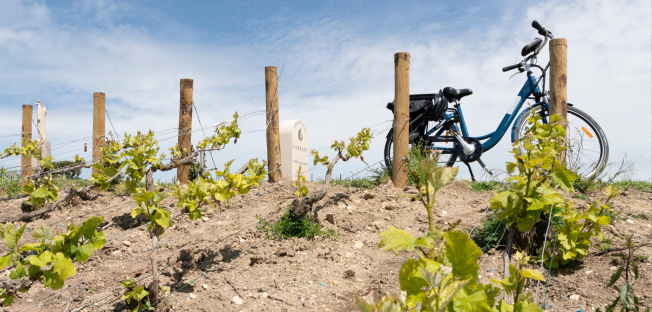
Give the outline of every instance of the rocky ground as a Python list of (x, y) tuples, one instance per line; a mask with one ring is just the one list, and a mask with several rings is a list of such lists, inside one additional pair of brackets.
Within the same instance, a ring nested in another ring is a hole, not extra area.
[[(403, 251), (399, 256), (378, 250), (379, 231), (389, 225), (404, 229), (416, 235), (424, 235), (428, 226), (426, 210), (419, 203), (406, 197), (396, 198), (399, 194), (416, 192), (414, 188), (394, 189), (389, 182), (367, 190), (332, 187), (320, 203), (319, 218), (324, 227), (338, 231), (341, 236), (331, 238), (320, 236), (312, 240), (306, 239), (272, 240), (257, 230), (257, 215), (275, 222), (294, 197), (290, 183), (277, 187), (267, 183), (239, 199), (217, 211), (208, 210), (201, 220), (192, 222), (184, 215), (174, 220), (174, 227), (163, 233), (157, 255), (162, 285), (169, 285), (173, 292), (157, 307), (162, 311), (357, 311), (352, 295), (374, 293), (375, 298), (386, 292), (398, 293), (398, 269), (411, 254)], [(105, 216), (107, 246), (92, 255), (88, 262), (77, 265), (77, 275), (67, 280), (63, 290), (53, 291), (39, 283), (18, 297), (13, 305), (0, 311), (22, 311), (29, 308), (33, 311), (128, 311), (121, 297), (124, 291), (119, 282), (130, 276), (147, 285), (151, 282), (150, 253), (151, 241), (141, 219), (131, 221), (129, 216), (133, 203), (131, 197), (101, 192), (88, 201), (78, 200), (48, 217), (29, 224), (21, 243), (30, 242), (32, 229), (42, 223), (53, 226), (56, 231), (63, 231), (70, 221), (78, 225), (91, 215)], [(605, 288), (619, 261), (592, 248), (586, 260), (552, 270), (549, 286), (541, 284), (539, 288), (539, 303), (546, 297), (548, 311), (592, 311), (616, 297), (617, 291)], [(436, 206), (436, 222), (441, 225), (461, 219), (461, 228), (468, 231), (475, 225), (493, 196), (493, 191), (474, 193), (465, 181), (458, 181), (439, 191)], [(638, 244), (652, 239), (652, 194), (631, 190), (616, 198), (613, 207), (622, 213), (604, 232), (606, 237), (614, 238), (614, 248), (623, 245), (615, 235), (633, 234)], [(644, 306), (652, 306), (652, 258), (639, 263), (641, 277), (634, 287)], [(478, 260), (483, 272), (481, 282), (489, 283), (488, 278), (502, 277), (502, 256), (493, 247)], [(0, 202), (0, 209), (7, 215), (19, 214), (20, 199)], [(175, 212), (175, 197), (170, 197), (163, 202)], [(323, 184), (307, 183), (311, 193), (323, 188)], [(652, 255), (652, 247), (639, 249), (638, 254)], [(536, 292), (536, 284), (528, 284), (528, 290)], [(333, 216), (334, 225), (326, 219), (329, 214)], [(582, 206), (585, 200), (576, 199), (578, 206)]]

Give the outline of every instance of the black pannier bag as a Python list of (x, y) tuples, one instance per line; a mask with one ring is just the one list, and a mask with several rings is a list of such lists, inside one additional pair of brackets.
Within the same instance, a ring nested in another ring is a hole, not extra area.
[[(419, 115), (424, 114), (428, 121), (439, 121), (443, 119), (447, 108), (448, 108), (448, 103), (444, 97), (441, 89), (439, 93), (427, 94), (420, 94), (410, 95), (410, 107), (409, 112), (410, 120), (414, 121)], [(387, 108), (393, 112), (394, 108), (394, 103), (393, 101), (387, 104)], [(424, 120), (422, 118), (416, 122), (420, 122)]]

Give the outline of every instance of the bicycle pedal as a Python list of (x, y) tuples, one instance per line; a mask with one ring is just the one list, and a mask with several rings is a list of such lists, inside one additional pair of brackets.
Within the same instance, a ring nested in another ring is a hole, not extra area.
[(477, 161), (481, 166), (483, 169), (484, 170), (491, 175), (493, 175), (492, 171), (486, 168), (485, 164), (482, 162), (480, 158), (478, 158)]

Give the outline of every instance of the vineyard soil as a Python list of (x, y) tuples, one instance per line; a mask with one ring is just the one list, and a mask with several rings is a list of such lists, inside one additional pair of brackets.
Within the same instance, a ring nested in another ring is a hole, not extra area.
[[(401, 252), (399, 256), (378, 250), (379, 231), (389, 224), (417, 235), (425, 235), (428, 225), (427, 212), (419, 202), (401, 196), (396, 203), (398, 194), (417, 193), (413, 186), (402, 190), (394, 189), (388, 182), (368, 190), (334, 186), (318, 204), (318, 217), (324, 228), (339, 231), (340, 237), (330, 238), (272, 240), (256, 229), (256, 214), (276, 221), (294, 198), (295, 189), (290, 182), (275, 188), (268, 182), (246, 195), (237, 197), (234, 203), (245, 202), (242, 206), (227, 211), (232, 205), (214, 211), (209, 208), (202, 219), (194, 223), (184, 216), (172, 220), (175, 225), (161, 236), (162, 245), (157, 252), (161, 283), (170, 287), (173, 293), (157, 306), (159, 311), (357, 311), (352, 295), (373, 292), (378, 299), (383, 292), (396, 294), (398, 290), (398, 270), (404, 261), (415, 253)], [(128, 311), (120, 297), (125, 293), (119, 282), (130, 276), (147, 286), (151, 281), (149, 260), (151, 241), (141, 219), (131, 220), (129, 215), (134, 205), (131, 197), (97, 192), (87, 201), (77, 199), (43, 219), (29, 223), (21, 243), (32, 240), (31, 231), (42, 223), (51, 224), (55, 231), (63, 231), (70, 222), (80, 225), (89, 215), (105, 216), (105, 233), (108, 241), (104, 248), (94, 253), (86, 263), (78, 264), (76, 275), (67, 280), (63, 289), (56, 291), (38, 286), (20, 294), (13, 305), (0, 311), (21, 311), (64, 291), (66, 291), (30, 311), (76, 311)], [(617, 296), (616, 290), (605, 288), (619, 261), (593, 248), (585, 260), (553, 270), (548, 289), (543, 282), (539, 288), (539, 302), (545, 301), (553, 304), (547, 311), (592, 311), (596, 308), (603, 307)], [(604, 232), (606, 237), (613, 239), (612, 248), (622, 247), (622, 241), (616, 235), (633, 234), (637, 243), (648, 242), (652, 237), (652, 194), (632, 189), (618, 196), (613, 205), (619, 215)], [(439, 191), (435, 208), (437, 225), (443, 226), (461, 218), (461, 229), (470, 230), (488, 205), (494, 191), (473, 192), (465, 181), (457, 181)], [(639, 263), (641, 277), (633, 288), (642, 301), (642, 306), (652, 306), (652, 258)], [(479, 261), (482, 275), (481, 282), (489, 283), (488, 278), (502, 278), (502, 256), (490, 246)], [(0, 208), (6, 216), (21, 213), (20, 206), (25, 199), (0, 201)], [(163, 203), (174, 215), (177, 211), (175, 197), (169, 197)], [(308, 182), (311, 195), (321, 189), (323, 184)], [(637, 255), (652, 255), (652, 247), (639, 249)], [(584, 199), (573, 199), (578, 207), (583, 206)], [(327, 221), (327, 214), (333, 214), (335, 225)], [(531, 291), (536, 290), (536, 282), (525, 286)], [(488, 218), (493, 212), (489, 211), (483, 218)], [(2, 273), (6, 279), (8, 271)]]

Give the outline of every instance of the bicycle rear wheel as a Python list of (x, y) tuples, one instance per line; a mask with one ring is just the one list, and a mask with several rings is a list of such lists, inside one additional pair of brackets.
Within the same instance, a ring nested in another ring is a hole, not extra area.
[[(409, 142), (410, 151), (409, 154), (411, 156), (421, 150), (425, 153), (432, 149), (436, 146), (440, 147), (440, 146), (452, 148), (454, 149), (456, 143), (452, 141), (445, 143), (440, 143), (420, 144), (417, 142), (421, 142), (421, 135), (415, 139)], [(390, 130), (385, 144), (384, 151), (385, 163), (386, 167), (390, 167), (392, 163), (393, 157), (393, 130), (394, 129)], [(438, 161), (440, 165), (444, 165), (451, 168), (457, 159), (457, 154), (454, 152), (443, 152)], [(422, 148), (415, 149), (418, 146)]]
[[(567, 167), (575, 172), (580, 176), (587, 179), (591, 179), (600, 175), (606, 166), (608, 161), (609, 148), (606, 136), (599, 125), (586, 113), (572, 106), (567, 106), (568, 125), (567, 132), (568, 145), (566, 159)], [(538, 105), (531, 108), (527, 108), (524, 112), (521, 118), (517, 121), (515, 137), (516, 141), (523, 137), (528, 128), (527, 121), (532, 114), (539, 114), (543, 107), (542, 105)], [(524, 149), (521, 147), (519, 152), (524, 153)], [(548, 117), (548, 112), (545, 112), (544, 116)]]

